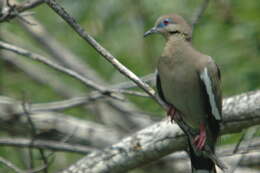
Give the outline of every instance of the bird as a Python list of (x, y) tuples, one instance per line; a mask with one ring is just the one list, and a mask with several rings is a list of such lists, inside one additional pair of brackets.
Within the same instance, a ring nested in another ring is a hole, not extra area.
[[(192, 27), (182, 16), (175, 14), (168, 14), (159, 17), (151, 29), (144, 33), (144, 37), (154, 34), (160, 34), (165, 38), (166, 42), (161, 55), (158, 61), (156, 80), (156, 85), (159, 97), (169, 106), (168, 114), (172, 119), (180, 118), (193, 130), (198, 132), (198, 135), (192, 139), (188, 138), (189, 154), (191, 160), (192, 170), (193, 173), (216, 173), (215, 162), (208, 157), (202, 154), (205, 145), (209, 146), (211, 150), (215, 153), (215, 146), (220, 133), (220, 127), (222, 120), (222, 103), (221, 80), (221, 76), (219, 67), (211, 57), (202, 53), (194, 48), (192, 44)], [(178, 117), (176, 114), (178, 111)]]

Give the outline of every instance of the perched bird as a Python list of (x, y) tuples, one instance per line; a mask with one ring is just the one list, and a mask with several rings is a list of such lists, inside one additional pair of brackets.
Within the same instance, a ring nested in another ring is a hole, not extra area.
[(168, 114), (173, 119), (175, 119), (175, 112), (177, 111), (183, 120), (191, 128), (199, 132), (199, 135), (189, 142), (189, 153), (191, 160), (193, 173), (212, 173), (216, 172), (215, 163), (201, 152), (206, 144), (214, 151), (220, 129), (220, 123), (222, 119), (222, 100), (220, 84), (220, 72), (218, 67), (210, 56), (205, 55), (193, 48), (191, 43), (192, 33), (191, 27), (181, 16), (174, 14), (169, 14), (161, 17), (156, 21), (155, 26), (145, 33), (144, 36), (146, 36), (157, 33), (163, 35), (166, 40), (166, 43), (162, 54), (158, 63), (158, 71), (156, 83), (159, 95), (163, 101), (167, 103), (170, 107)]

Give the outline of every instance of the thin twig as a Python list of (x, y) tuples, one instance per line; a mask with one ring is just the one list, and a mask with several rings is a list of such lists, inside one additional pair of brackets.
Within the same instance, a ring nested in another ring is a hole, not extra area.
[(14, 164), (7, 160), (1, 157), (0, 158), (0, 164), (1, 162), (4, 166), (5, 165), (10, 168), (17, 173), (36, 173), (41, 171), (46, 167), (44, 166), (38, 168), (26, 170), (22, 170), (15, 166)]
[(30, 9), (37, 7), (37, 6), (42, 4), (43, 2), (44, 4), (44, 0), (29, 0), (24, 2), (20, 5), (17, 5), (17, 11), (19, 12), (23, 12)]
[(113, 98), (117, 99), (122, 100), (122, 97), (116, 96), (118, 95), (113, 94), (113, 91), (111, 91), (102, 86), (87, 78), (72, 70), (58, 64), (50, 60), (49, 59), (35, 53), (33, 53), (24, 49), (7, 43), (0, 41), (0, 48), (2, 48), (13, 52), (23, 56), (28, 57), (34, 60), (38, 61), (47, 65), (58, 71), (62, 72), (75, 78), (82, 82), (85, 85), (99, 91), (100, 92), (105, 95), (111, 96)]
[(196, 11), (195, 12), (192, 18), (192, 23), (191, 21), (192, 29), (194, 29), (195, 25), (196, 25), (204, 13), (208, 6), (210, 0), (203, 0), (203, 1)]
[(43, 149), (38, 149), (39, 152), (42, 160), (44, 164), (43, 169), (44, 173), (48, 173), (49, 172), (48, 169), (50, 165), (49, 164), (48, 158), (46, 157)]
[(141, 80), (131, 71), (122, 64), (109, 52), (103, 47), (93, 38), (73, 19), (60, 5), (53, 0), (45, 0), (46, 2), (49, 6), (51, 8), (61, 17), (72, 27), (77, 34), (86, 41), (99, 53), (108, 61), (121, 73), (133, 81), (141, 88), (147, 92), (152, 98), (155, 98), (155, 91), (148, 85)]
[(88, 95), (89, 96), (83, 96), (75, 97), (73, 98), (60, 101), (56, 101), (47, 103), (43, 103), (33, 104), (31, 106), (32, 112), (52, 111), (57, 111), (66, 109), (82, 105), (86, 105), (90, 103), (94, 103), (92, 102), (98, 99), (106, 97), (105, 96), (96, 92), (96, 93)]
[[(9, 63), (13, 64), (26, 74), (27, 76), (40, 83), (46, 85), (50, 85), (51, 88), (57, 93), (65, 97), (71, 97), (77, 95), (83, 95), (72, 85), (68, 85), (60, 79), (60, 77), (56, 75), (52, 72), (45, 68), (41, 68), (36, 64), (32, 62), (30, 62), (26, 59), (17, 57), (16, 55), (9, 51), (1, 51), (1, 58), (2, 58)], [(10, 38), (6, 38), (6, 33), (2, 33), (1, 37), (3, 36), (7, 39), (5, 40), (10, 40)]]
[(46, 168), (46, 165), (42, 165), (44, 166), (40, 166), (40, 167), (29, 170), (26, 171), (26, 173), (35, 173), (40, 172)]
[(3, 22), (8, 21), (18, 16), (21, 17), (23, 16), (19, 13), (21, 13), (27, 10), (37, 7), (37, 6), (42, 4), (43, 2), (44, 4), (44, 0), (29, 0), (25, 2), (20, 4), (14, 5), (12, 5), (8, 3), (6, 4), (7, 6), (2, 8), (6, 8), (6, 9), (0, 18), (0, 23)]
[(4, 165), (10, 168), (16, 172), (17, 173), (24, 173), (26, 172), (22, 170), (15, 166), (14, 164), (7, 160), (1, 157), (0, 158), (0, 162)]
[(54, 151), (67, 152), (71, 152), (81, 154), (89, 154), (89, 153), (98, 151), (100, 151), (95, 148), (93, 148), (81, 145), (75, 144), (70, 144), (62, 142), (53, 141), (49, 140), (45, 140), (35, 139), (33, 144), (32, 142), (31, 144), (31, 139), (21, 138), (9, 138), (3, 137), (1, 138), (0, 139), (0, 146), (22, 147), (28, 147), (37, 148)]
[[(135, 88), (137, 87), (136, 83), (135, 83), (131, 81), (126, 81), (128, 82), (124, 82), (113, 85), (112, 88), (124, 89), (128, 89)], [(149, 74), (142, 77), (141, 76), (141, 80), (151, 85), (154, 85), (155, 83), (155, 73), (151, 73)]]
[[(57, 111), (67, 109), (78, 106), (91, 104), (92, 103), (97, 100), (101, 99), (105, 99), (103, 98), (107, 97), (97, 92), (93, 92), (86, 96), (80, 96), (64, 100), (60, 101), (56, 101), (45, 103), (36, 103), (31, 105), (31, 111), (33, 112), (52, 111)], [(142, 92), (130, 91), (124, 90), (123, 94), (129, 94), (137, 96), (145, 97), (149, 97), (148, 96), (147, 94)], [(120, 93), (120, 90), (116, 90), (119, 91)]]
[(4, 42), (0, 41), (0, 48), (2, 48), (11, 51), (20, 55), (28, 57), (45, 64), (57, 70), (67, 74), (77, 79), (82, 82), (86, 85), (101, 92), (105, 92), (106, 89), (97, 84), (90, 80), (73, 71), (58, 64), (54, 62), (53, 62), (47, 58), (44, 57), (35, 53), (33, 53), (21, 48)]
[(227, 173), (234, 173), (237, 168), (237, 167), (241, 162), (244, 156), (244, 154), (248, 153), (249, 149), (250, 145), (251, 147), (252, 140), (256, 133), (259, 128), (255, 127), (250, 127), (252, 128), (247, 129), (243, 136), (240, 139), (239, 143), (236, 145), (234, 150), (233, 153), (234, 154), (238, 152), (242, 143), (244, 142), (245, 144), (246, 145), (242, 147), (245, 148), (243, 152), (242, 151), (240, 156), (235, 162), (229, 170), (229, 172)]
[[(100, 74), (99, 74), (89, 65), (84, 62), (70, 51), (59, 43), (54, 37), (49, 34), (41, 23), (37, 22), (38, 21), (31, 16), (27, 19), (38, 25), (33, 27), (32, 26), (21, 23), (22, 25), (37, 42), (41, 43), (46, 50), (50, 53), (51, 57), (58, 61), (60, 64), (80, 73), (84, 76), (86, 76), (102, 85), (107, 86), (107, 81), (101, 78)], [(91, 106), (91, 111), (99, 110), (100, 118), (103, 121), (105, 118), (103, 116), (107, 117), (107, 112), (114, 112), (108, 116), (111, 117), (109, 121), (113, 121), (115, 120), (111, 120), (116, 118), (120, 121), (116, 121), (118, 124), (122, 124), (124, 129), (130, 129), (134, 126), (137, 128), (141, 128), (153, 122), (143, 114), (139, 114), (137, 119), (132, 115), (132, 110), (140, 109), (130, 102), (119, 102), (116, 100), (110, 99)], [(76, 95), (81, 96), (86, 94), (82, 94), (72, 86), (68, 85), (64, 86), (60, 80), (60, 79), (52, 80), (58, 76), (49, 74), (49, 72), (43, 69), (40, 69), (34, 64), (23, 61), (27, 59), (16, 58), (13, 54), (13, 56), (7, 51), (3, 51), (4, 54), (9, 54), (5, 59), (9, 60), (14, 63), (24, 71), (35, 80), (40, 82), (51, 86), (55, 91), (64, 96), (70, 98)], [(10, 33), (5, 31), (4, 35), (6, 39), (3, 39), (15, 43), (16, 43), (17, 37), (15, 37)], [(136, 87), (135, 83), (131, 81), (128, 82), (132, 84)], [(101, 110), (100, 104), (103, 105)], [(29, 66), (28, 69), (24, 66)], [(39, 72), (44, 70), (44, 73)], [(82, 108), (87, 109), (85, 106)], [(104, 100), (104, 97), (100, 98)], [(141, 118), (142, 120), (136, 120)], [(113, 127), (119, 127), (113, 125)], [(124, 133), (122, 130), (120, 132)], [(95, 110), (93, 109), (95, 106)]]
[[(24, 114), (25, 112), (26, 117), (31, 129), (30, 131), (31, 135), (31, 143), (33, 143), (34, 138), (36, 135), (36, 131), (34, 130), (36, 130), (34, 125), (27, 110), (27, 105), (24, 100), (23, 102), (22, 100), (22, 106)], [(33, 151), (31, 147), (28, 148), (29, 156), (29, 160), (30, 160), (29, 164), (29, 168), (32, 169), (34, 168), (34, 162)]]
[[(31, 128), (31, 142), (33, 145), (34, 141), (34, 140), (37, 134), (36, 131), (38, 129), (36, 129), (34, 124), (30, 116), (29, 105), (30, 104), (26, 104), (25, 99), (24, 99), (22, 104), (24, 112), (27, 118), (27, 120)], [(43, 171), (46, 173), (48, 173), (48, 161), (46, 157), (45, 158), (44, 150), (40, 148), (38, 149), (44, 164), (44, 167)], [(32, 159), (33, 153), (31, 147), (29, 147), (29, 152), (31, 156), (31, 162), (32, 163), (33, 163), (33, 157)], [(31, 164), (31, 166), (33, 166), (32, 164)]]
[(25, 14), (22, 13), (18, 15), (17, 14), (17, 18), (20, 20), (22, 20), (20, 21), (30, 25), (36, 25), (36, 24), (26, 19), (25, 16), (26, 15), (28, 14), (23, 15)]
[[(103, 98), (108, 94), (105, 92), (110, 92), (111, 97), (121, 100), (124, 98), (114, 94), (112, 93), (118, 93), (134, 95), (138, 96), (147, 97), (147, 94), (143, 93), (144, 92), (133, 91), (121, 89), (119, 87), (127, 88), (132, 87), (131, 83), (120, 84), (116, 85), (109, 89), (110, 88), (105, 88), (97, 84), (76, 72), (62, 66), (40, 55), (30, 52), (26, 50), (10, 44), (0, 41), (0, 48), (2, 48), (13, 52), (21, 55), (29, 57), (33, 59), (41, 62), (57, 70), (65, 73), (76, 78), (77, 79), (83, 82), (84, 84), (89, 86), (101, 92), (103, 94), (99, 94), (95, 92), (89, 95), (91, 96), (85, 97), (81, 97), (73, 99), (69, 99), (70, 104), (67, 104), (67, 101), (63, 101), (59, 102), (58, 101), (56, 105), (54, 102), (51, 106), (54, 105), (55, 107), (49, 109), (53, 109), (60, 110), (66, 108), (67, 108), (80, 105), (88, 102), (89, 101), (97, 100), (98, 99)], [(151, 76), (149, 75), (147, 80), (150, 80)], [(59, 106), (55, 106), (58, 104)], [(46, 110), (45, 107), (44, 110)], [(35, 110), (38, 111), (40, 110)]]

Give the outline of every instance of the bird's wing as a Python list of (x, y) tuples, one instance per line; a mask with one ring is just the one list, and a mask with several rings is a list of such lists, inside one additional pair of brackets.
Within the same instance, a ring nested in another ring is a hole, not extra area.
[(220, 71), (218, 67), (213, 60), (200, 70), (200, 79), (203, 86), (203, 92), (206, 93), (205, 96), (207, 98), (206, 101), (207, 102), (206, 105), (209, 105), (209, 114), (214, 116), (213, 117), (218, 121), (221, 121), (222, 119), (222, 97), (220, 85), (221, 85), (221, 78)]
[(162, 101), (163, 101), (168, 104), (170, 103), (166, 101), (168, 100), (166, 100), (162, 90), (160, 77), (157, 71), (156, 76), (156, 86), (158, 93), (158, 94)]

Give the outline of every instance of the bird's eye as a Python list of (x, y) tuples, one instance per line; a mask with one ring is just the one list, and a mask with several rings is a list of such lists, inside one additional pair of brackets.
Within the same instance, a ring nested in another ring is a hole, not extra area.
[(163, 21), (164, 25), (168, 25), (169, 23), (169, 19), (166, 19)]
[(163, 20), (158, 24), (158, 26), (156, 27), (161, 28), (162, 28), (166, 26), (171, 23), (173, 23), (173, 21), (169, 18), (167, 18)]

